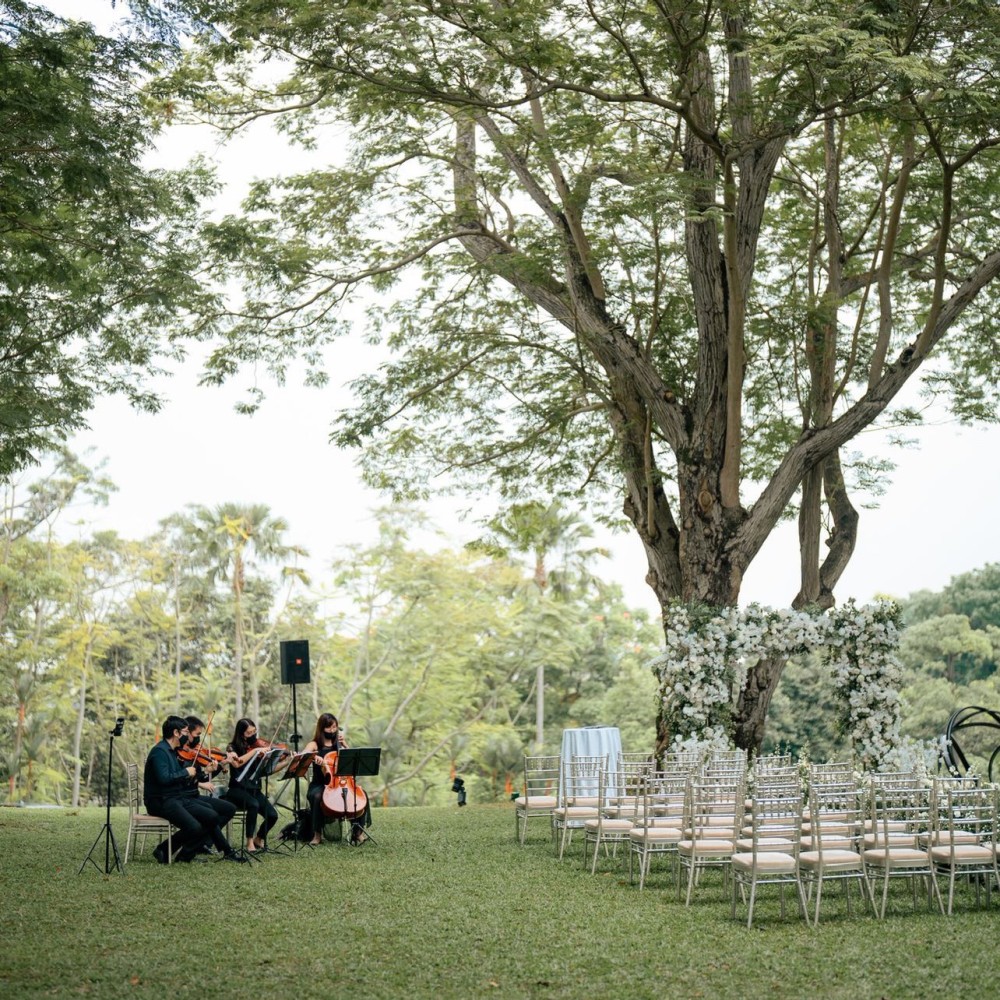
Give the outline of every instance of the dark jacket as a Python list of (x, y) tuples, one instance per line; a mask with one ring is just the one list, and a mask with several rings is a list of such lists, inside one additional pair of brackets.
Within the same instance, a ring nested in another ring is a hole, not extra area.
[(166, 740), (160, 740), (150, 751), (146, 759), (144, 771), (144, 805), (149, 812), (155, 814), (157, 808), (164, 800), (183, 796), (195, 787), (195, 780), (191, 778), (176, 756), (176, 752)]

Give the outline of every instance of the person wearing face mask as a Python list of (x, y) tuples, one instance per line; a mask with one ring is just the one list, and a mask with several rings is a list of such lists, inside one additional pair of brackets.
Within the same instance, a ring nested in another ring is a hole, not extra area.
[[(162, 739), (149, 751), (144, 768), (144, 804), (150, 814), (169, 820), (179, 831), (172, 839), (177, 860), (191, 862), (198, 854), (199, 849), (209, 838), (227, 861), (246, 861), (233, 851), (220, 828), (220, 815), (208, 800), (197, 795), (197, 769), (193, 766), (184, 767), (177, 757), (177, 750), (187, 742), (190, 735), (187, 720), (178, 716), (169, 716), (161, 726)], [(167, 842), (163, 841), (153, 852), (160, 863), (167, 863)]]
[[(253, 777), (242, 782), (238, 780), (241, 770), (257, 752), (258, 731), (254, 721), (243, 717), (236, 724), (232, 741), (227, 748), (231, 758), (230, 779), (226, 799), (240, 809), (246, 810), (245, 830), (246, 838), (245, 850), (251, 853), (264, 848), (267, 835), (278, 819), (277, 811), (261, 790), (261, 781), (259, 777)], [(258, 816), (264, 817), (256, 836)]]
[[(183, 792), (186, 798), (199, 798), (217, 814), (219, 828), (223, 830), (233, 818), (238, 808), (236, 804), (219, 797), (219, 792), (211, 777), (224, 765), (214, 761), (207, 764), (201, 764), (197, 760), (193, 763), (196, 769), (195, 783)], [(186, 719), (189, 734), (186, 746), (190, 748), (198, 748), (206, 726), (197, 716), (189, 715)], [(180, 762), (183, 767), (186, 762), (182, 759)], [(208, 853), (207, 845), (203, 850)]]
[[(323, 713), (318, 718), (313, 738), (304, 749), (321, 757), (335, 750), (348, 749), (348, 744), (340, 732), (337, 718), (330, 713)], [(322, 808), (322, 799), (329, 777), (328, 773), (318, 762), (313, 765), (307, 796), (310, 805), (313, 831), (312, 846), (320, 845), (323, 839), (323, 828), (326, 817)], [(354, 824), (352, 843), (360, 843), (367, 839), (361, 827), (371, 825), (370, 809), (367, 805), (360, 823)], [(338, 829), (333, 839), (340, 840), (342, 836), (338, 823)]]

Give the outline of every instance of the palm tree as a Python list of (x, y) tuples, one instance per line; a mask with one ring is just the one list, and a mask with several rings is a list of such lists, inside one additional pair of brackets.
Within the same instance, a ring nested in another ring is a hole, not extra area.
[[(493, 555), (508, 559), (523, 553), (532, 559), (533, 585), (543, 599), (561, 600), (587, 586), (593, 579), (587, 567), (596, 556), (608, 556), (607, 550), (599, 547), (583, 547), (582, 542), (593, 537), (593, 529), (575, 513), (565, 511), (557, 499), (547, 504), (537, 501), (514, 505), (485, 523), (487, 536), (473, 545)], [(541, 660), (536, 667), (536, 745), (539, 750), (544, 746), (544, 712), (545, 664)]]
[[(283, 535), (289, 529), (286, 519), (272, 516), (269, 507), (263, 504), (243, 505), (229, 502), (210, 509), (201, 505), (193, 508), (190, 522), (196, 546), (208, 566), (213, 580), (228, 580), (232, 589), (234, 630), (233, 647), (233, 673), (237, 716), (244, 715), (244, 684), (245, 624), (243, 604), (247, 567), (253, 564), (253, 557), (268, 563), (282, 563), (290, 557), (304, 557), (309, 554), (303, 547), (283, 543)], [(283, 565), (280, 572), (283, 578), (294, 577), (308, 583), (306, 572), (294, 566)], [(259, 716), (259, 696), (256, 675), (250, 671), (253, 716)]]

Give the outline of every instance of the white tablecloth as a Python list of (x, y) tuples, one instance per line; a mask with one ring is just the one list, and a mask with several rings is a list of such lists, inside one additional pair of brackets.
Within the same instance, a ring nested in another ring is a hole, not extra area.
[[(574, 757), (589, 757), (604, 756), (608, 767), (613, 768), (617, 766), (618, 755), (621, 751), (621, 741), (620, 730), (616, 727), (592, 726), (563, 730), (561, 749), (560, 800), (564, 785), (563, 776), (565, 765)], [(596, 786), (592, 794), (597, 792)]]

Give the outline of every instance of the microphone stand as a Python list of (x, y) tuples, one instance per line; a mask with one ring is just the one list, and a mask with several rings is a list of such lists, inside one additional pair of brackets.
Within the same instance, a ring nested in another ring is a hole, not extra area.
[(105, 843), (105, 863), (103, 872), (106, 876), (112, 872), (112, 853), (114, 860), (113, 866), (120, 874), (125, 875), (125, 870), (118, 850), (110, 820), (111, 802), (111, 781), (114, 739), (123, 733), (124, 717), (118, 717), (114, 729), (110, 732), (107, 777), (106, 806), (106, 821), (81, 865), (78, 874), (82, 872), (88, 861), (100, 872), (100, 867), (93, 857), (94, 852), (103, 836)]

